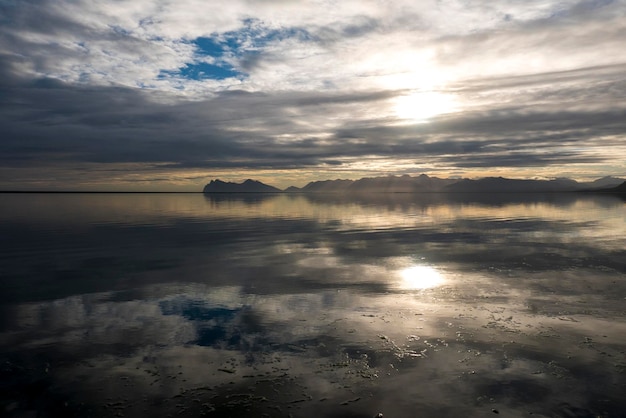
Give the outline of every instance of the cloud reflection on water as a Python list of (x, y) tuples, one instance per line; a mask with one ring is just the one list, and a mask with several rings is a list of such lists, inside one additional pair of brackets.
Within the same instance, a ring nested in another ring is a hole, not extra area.
[[(306, 417), (312, 407), (323, 417), (347, 411), (355, 416), (371, 416), (380, 409), (387, 415), (481, 416), (495, 408), (514, 416), (607, 413), (618, 411), (626, 402), (618, 390), (625, 385), (621, 354), (626, 346), (623, 300), (626, 295), (623, 202), (603, 199), (565, 197), (494, 202), (401, 197), (397, 202), (351, 202), (342, 197), (276, 197), (260, 199), (213, 201), (202, 196), (109, 196), (33, 197), (36, 205), (16, 212), (17, 202), (0, 207), (0, 228), (12, 237), (2, 256), (3, 289), (0, 355), (9, 363), (3, 382), (18, 388), (22, 381), (53, 382), (56, 393), (93, 407), (81, 415), (110, 416), (107, 397), (123, 404), (126, 417), (148, 412), (252, 416), (244, 410), (252, 407), (258, 415)], [(22, 397), (16, 401), (23, 412), (34, 405)], [(47, 368), (54, 371), (42, 376), (22, 372)]]

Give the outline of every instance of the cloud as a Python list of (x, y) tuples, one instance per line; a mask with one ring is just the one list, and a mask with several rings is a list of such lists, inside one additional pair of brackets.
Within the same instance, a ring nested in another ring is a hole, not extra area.
[[(428, 159), (432, 168), (454, 167), (457, 155), (460, 167), (469, 167), (473, 158), (480, 166), (515, 167), (541, 165), (547, 172), (570, 171), (570, 163), (604, 176), (594, 164), (606, 162), (622, 151), (626, 62), (620, 57), (626, 34), (625, 1), (530, 2), (464, 2), (460, 1), (396, 2), (391, 6), (374, 1), (356, 2), (303, 1), (224, 2), (212, 13), (196, 13), (207, 6), (193, 0), (183, 2), (123, 1), (112, 4), (35, 0), (0, 4), (3, 19), (0, 31), (0, 122), (3, 131), (1, 169), (14, 179), (36, 177), (34, 170), (54, 167), (72, 177), (67, 168), (101, 164), (115, 170), (115, 164), (134, 164), (137, 171), (163, 178), (166, 169), (293, 169), (322, 166), (331, 161), (344, 170), (355, 159)], [(428, 99), (443, 97), (454, 106), (426, 121), (401, 119), (411, 112), (397, 112), (396, 97), (425, 98), (415, 106), (429, 107)], [(616, 175), (625, 169), (623, 160), (603, 166)], [(186, 172), (183, 177), (197, 177), (197, 173)]]
[[(528, 55), (533, 53), (543, 59), (539, 64), (546, 65), (546, 50), (558, 49), (556, 57), (565, 58), (565, 46), (569, 63), (574, 56), (596, 51), (596, 44), (620, 43), (623, 26), (619, 3), (580, 3), (568, 10), (560, 3), (531, 2), (523, 7), (508, 3), (498, 7), (486, 2), (467, 4), (453, 1), (428, 4), (399, 3), (396, 7), (386, 7), (374, 2), (343, 2), (331, 8), (324, 2), (265, 2), (252, 9), (248, 2), (234, 1), (220, 4), (219, 13), (194, 13), (205, 6), (196, 1), (156, 3), (144, 0), (103, 5), (81, 2), (28, 1), (4, 6), (7, 24), (3, 33), (31, 62), (30, 72), (76, 82), (83, 81), (102, 84), (146, 85), (161, 89), (181, 88), (180, 80), (159, 77), (164, 71), (174, 73), (199, 60), (203, 50), (198, 40), (207, 39), (219, 45), (225, 43), (230, 47), (228, 59), (241, 70), (251, 70), (249, 88), (294, 87), (306, 73), (309, 85), (323, 77), (351, 79), (354, 73), (386, 73), (390, 62), (403, 67), (404, 56), (432, 50), (440, 63), (484, 74), (484, 60), (498, 54), (498, 65), (489, 65), (494, 70), (503, 69), (504, 63), (517, 64), (520, 59), (528, 69)], [(202, 88), (184, 82), (184, 89), (207, 91), (233, 84), (231, 80), (226, 83), (213, 83)], [(615, 61), (619, 55), (606, 54), (604, 60)], [(550, 65), (563, 65), (563, 60), (554, 59)]]

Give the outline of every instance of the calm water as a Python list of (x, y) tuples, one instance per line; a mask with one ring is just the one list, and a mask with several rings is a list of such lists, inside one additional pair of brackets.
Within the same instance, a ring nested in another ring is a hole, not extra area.
[(626, 417), (626, 204), (617, 198), (570, 195), (514, 196), (381, 195), (353, 200), (339, 196), (236, 196), (213, 198), (197, 194), (4, 194), (0, 196), (0, 416), (59, 416), (372, 417), (380, 411), (386, 417), (530, 417)]

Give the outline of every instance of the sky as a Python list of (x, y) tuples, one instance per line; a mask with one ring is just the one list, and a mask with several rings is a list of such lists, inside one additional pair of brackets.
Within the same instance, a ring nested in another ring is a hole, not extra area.
[(198, 191), (211, 179), (238, 181), (251, 178), (282, 188), (315, 180), (409, 174), (448, 177), (570, 178), (585, 181), (609, 175), (626, 177), (626, 0), (419, 0), (300, 0), (115, 0), (0, 0), (0, 190), (63, 190)]

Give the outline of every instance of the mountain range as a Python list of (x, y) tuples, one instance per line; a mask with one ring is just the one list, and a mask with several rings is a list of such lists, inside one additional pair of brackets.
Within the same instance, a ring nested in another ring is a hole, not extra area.
[(241, 183), (224, 182), (218, 179), (213, 180), (204, 187), (203, 193), (312, 193), (414, 193), (433, 192), (456, 193), (526, 193), (549, 192), (598, 191), (613, 193), (623, 193), (626, 186), (626, 180), (609, 176), (601, 178), (591, 182), (579, 182), (566, 178), (559, 178), (551, 180), (539, 180), (511, 179), (500, 177), (488, 177), (474, 180), (470, 179), (444, 179), (423, 174), (415, 177), (407, 175), (366, 178), (355, 180), (338, 179), (334, 180), (313, 181), (300, 188), (292, 186), (282, 190), (255, 180), (248, 179)]

